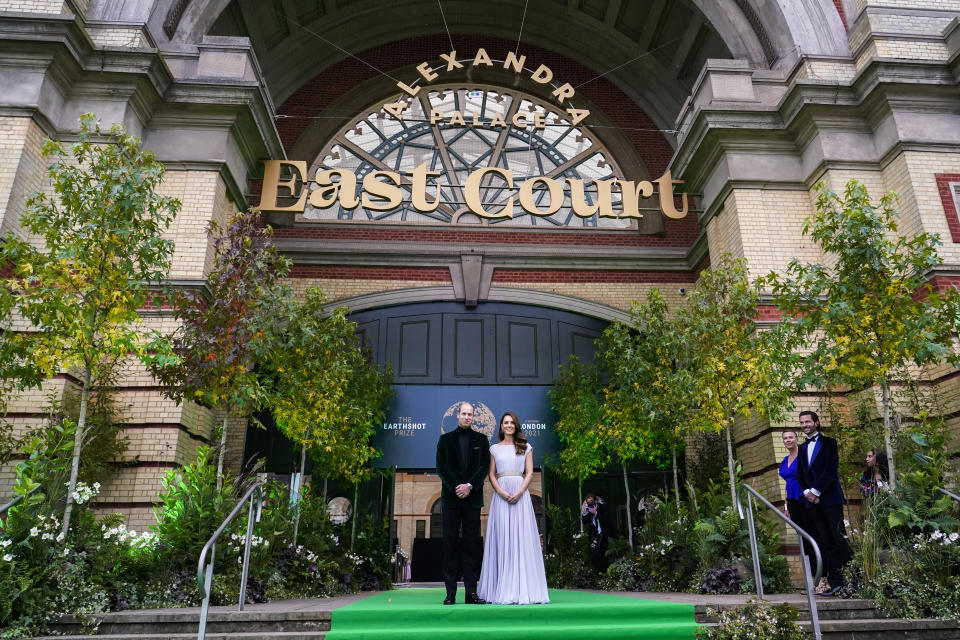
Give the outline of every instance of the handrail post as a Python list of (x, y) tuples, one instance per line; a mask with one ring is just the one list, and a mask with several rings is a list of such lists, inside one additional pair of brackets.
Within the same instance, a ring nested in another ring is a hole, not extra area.
[(810, 566), (810, 559), (803, 551), (802, 537), (800, 549), (801, 555), (801, 562), (803, 566), (806, 591), (811, 619), (811, 623), (815, 638), (815, 640), (822, 640), (822, 634), (820, 626), (818, 610), (815, 599), (816, 597)]
[(755, 584), (758, 598), (763, 599), (764, 595), (760, 565), (757, 539), (753, 511), (753, 502), (752, 497), (748, 492), (747, 499), (747, 511), (746, 516), (753, 564)]
[[(238, 611), (243, 611), (245, 603), (245, 598), (249, 568), (249, 561), (254, 519), (254, 503), (260, 495), (259, 488), (249, 503), (247, 528), (242, 569), (241, 582), (239, 592), (239, 600)], [(259, 521), (259, 509), (258, 513), (257, 521)]]
[[(261, 481), (254, 484), (237, 503), (204, 546), (201, 551), (198, 563), (198, 580), (203, 596), (201, 607), (198, 635), (198, 640), (204, 640), (211, 596), (211, 588), (217, 540), (245, 504), (249, 501), (247, 532), (242, 569), (239, 604), (238, 610), (242, 611), (245, 603), (246, 582), (248, 573), (250, 549), (252, 537), (253, 521), (260, 521), (262, 509), (262, 488), (265, 483)], [(256, 500), (256, 515), (254, 516), (254, 504)], [(210, 559), (206, 560), (209, 553)]]
[(210, 560), (207, 564), (204, 570), (203, 590), (205, 594), (201, 604), (200, 621), (198, 636), (200, 640), (204, 640), (210, 602), (212, 579), (216, 550), (216, 543), (214, 542), (210, 549), (211, 553)]
[[(797, 525), (751, 486), (743, 483), (737, 493), (737, 507), (741, 519), (746, 519), (753, 557), (755, 579), (757, 583), (759, 597), (763, 599), (762, 584), (762, 579), (759, 568), (759, 558), (753, 514), (753, 498), (769, 509), (786, 524), (797, 532), (800, 543), (801, 560), (803, 564), (807, 595), (810, 611), (812, 629), (816, 640), (822, 640), (822, 636), (813, 585), (821, 576), (823, 564), (819, 546), (812, 536)], [(804, 552), (803, 541), (806, 540), (816, 559), (817, 569), (815, 576), (811, 577), (810, 560)], [(741, 495), (745, 491), (747, 492), (748, 510), (744, 515)]]

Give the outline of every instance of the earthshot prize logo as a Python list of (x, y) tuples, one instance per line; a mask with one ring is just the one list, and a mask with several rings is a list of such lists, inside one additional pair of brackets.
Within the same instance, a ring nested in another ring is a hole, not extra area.
[(462, 400), (454, 403), (445, 411), (441, 420), (441, 435), (458, 428), (457, 413), (462, 402), (469, 402), (474, 408), (474, 417), (472, 429), (484, 435), (492, 441), (496, 433), (496, 429), (498, 425), (497, 419), (495, 415), (488, 406), (481, 402), (477, 402), (469, 400)]

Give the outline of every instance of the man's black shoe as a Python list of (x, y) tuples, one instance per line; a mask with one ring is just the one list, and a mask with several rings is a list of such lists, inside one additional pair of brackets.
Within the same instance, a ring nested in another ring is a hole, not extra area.
[(468, 604), (479, 604), (477, 605), (487, 604), (487, 601), (481, 598), (475, 593), (467, 593), (465, 597), (465, 603)]
[(841, 591), (842, 587), (840, 586), (835, 586), (826, 591), (815, 595), (826, 597), (830, 597), (835, 596)]
[(444, 600), (443, 599), (443, 604), (446, 605), (451, 605), (455, 604), (456, 600), (455, 598), (456, 598), (455, 594), (448, 594)]

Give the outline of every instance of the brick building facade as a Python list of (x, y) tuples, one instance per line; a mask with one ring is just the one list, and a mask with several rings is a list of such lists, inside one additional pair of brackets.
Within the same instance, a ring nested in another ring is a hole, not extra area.
[[(940, 286), (953, 286), (960, 276), (960, 0), (550, 0), (473, 2), (465, 0), (432, 1), (338, 0), (0, 0), (0, 232), (22, 233), (18, 222), (28, 193), (47, 188), (40, 146), (44, 137), (71, 138), (80, 114), (92, 110), (105, 122), (122, 122), (168, 165), (164, 193), (181, 198), (184, 208), (169, 234), (176, 244), (171, 283), (201, 286), (212, 261), (207, 224), (259, 203), (263, 159), (300, 160), (317, 167), (374, 105), (397, 98), (397, 81), (411, 82), (422, 62), (435, 69), (452, 49), (466, 59), (482, 48), (497, 60), (510, 50), (527, 56), (531, 68), (546, 64), (592, 113), (583, 128), (627, 180), (652, 180), (669, 170), (692, 196), (689, 215), (676, 221), (649, 212), (641, 225), (619, 227), (443, 221), (335, 219), (271, 214), (278, 246), (295, 262), (289, 281), (297, 291), (313, 284), (354, 311), (455, 301), (478, 313), (486, 303), (521, 304), (608, 321), (623, 318), (630, 303), (658, 286), (673, 306), (713, 257), (727, 251), (747, 258), (754, 275), (785, 267), (790, 258), (823, 259), (800, 226), (813, 209), (812, 187), (821, 180), (838, 189), (850, 178), (864, 180), (873, 196), (893, 188), (899, 193), (902, 232), (939, 232), (945, 266), (933, 276)], [(190, 461), (220, 419), (206, 407), (171, 402), (143, 370), (127, 370), (121, 389), (130, 460), (98, 496), (100, 510), (125, 513), (138, 528), (149, 522), (162, 473)], [(781, 499), (775, 464), (783, 456), (778, 426), (754, 421), (737, 424), (737, 450), (747, 475), (773, 499)], [(438, 490), (435, 479), (399, 475), (395, 510), (402, 544), (408, 548), (418, 520), (428, 518)], [(470, 68), (437, 82), (521, 92), (550, 106), (550, 91), (522, 76)], [(44, 398), (77, 382), (65, 373), (42, 390), (10, 399), (10, 418), (20, 429), (41, 420)], [(228, 461), (235, 469), (243, 462), (246, 419), (230, 422)], [(145, 313), (146, 323), (161, 328), (173, 321), (162, 312)], [(6, 495), (13, 474), (0, 468), (0, 496)], [(946, 369), (935, 382), (950, 390), (958, 383)], [(818, 399), (800, 397), (798, 408), (816, 408)]]

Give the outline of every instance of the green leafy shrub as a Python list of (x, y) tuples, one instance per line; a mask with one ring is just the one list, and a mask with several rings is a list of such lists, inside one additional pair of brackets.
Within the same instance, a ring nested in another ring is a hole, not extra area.
[(742, 607), (722, 612), (718, 612), (711, 609), (707, 610), (708, 615), (718, 617), (719, 621), (715, 626), (699, 628), (696, 633), (696, 640), (805, 640), (811, 636), (803, 631), (795, 622), (799, 617), (799, 610), (787, 604), (774, 605), (758, 599), (752, 599)]
[[(742, 565), (745, 569), (745, 579), (740, 586), (741, 593), (749, 593), (756, 590), (750, 556), (749, 534), (745, 522), (740, 520), (738, 511), (726, 506), (716, 518), (705, 518), (696, 523), (694, 527), (700, 542), (699, 548), (702, 573), (700, 583), (693, 586), (700, 591), (730, 582), (729, 580), (711, 580), (712, 586), (705, 583), (709, 570), (720, 571), (727, 567)], [(760, 566), (765, 592), (780, 593), (792, 591), (787, 560), (783, 555), (777, 553), (779, 546), (779, 534), (775, 532), (774, 524), (755, 513), (755, 522)]]
[(864, 583), (860, 589), (860, 596), (873, 598), (881, 609), (896, 617), (918, 618), (931, 617), (960, 620), (960, 590), (957, 576), (960, 576), (960, 533), (936, 531), (928, 534), (920, 533), (915, 534), (909, 547), (890, 554), (887, 563), (881, 565), (875, 578)]
[(644, 526), (636, 531), (637, 548), (633, 558), (637, 574), (650, 576), (649, 589), (657, 591), (683, 591), (688, 587), (699, 566), (697, 542), (691, 517), (684, 506), (678, 507), (664, 496), (654, 496), (646, 499), (646, 516)]
[[(174, 567), (187, 569), (195, 566), (203, 547), (236, 503), (232, 482), (225, 481), (221, 490), (217, 488), (216, 478), (217, 474), (213, 451), (209, 446), (199, 447), (196, 460), (192, 463), (166, 474), (162, 480), (163, 491), (159, 495), (160, 503), (155, 509), (157, 524), (152, 527), (162, 542), (160, 551)], [(218, 561), (223, 559), (223, 545), (218, 545)]]
[(547, 516), (549, 537), (544, 561), (548, 586), (552, 588), (594, 588), (597, 583), (597, 575), (589, 559), (589, 537), (585, 532), (581, 534), (579, 515), (567, 509), (561, 509), (554, 505), (547, 505)]

